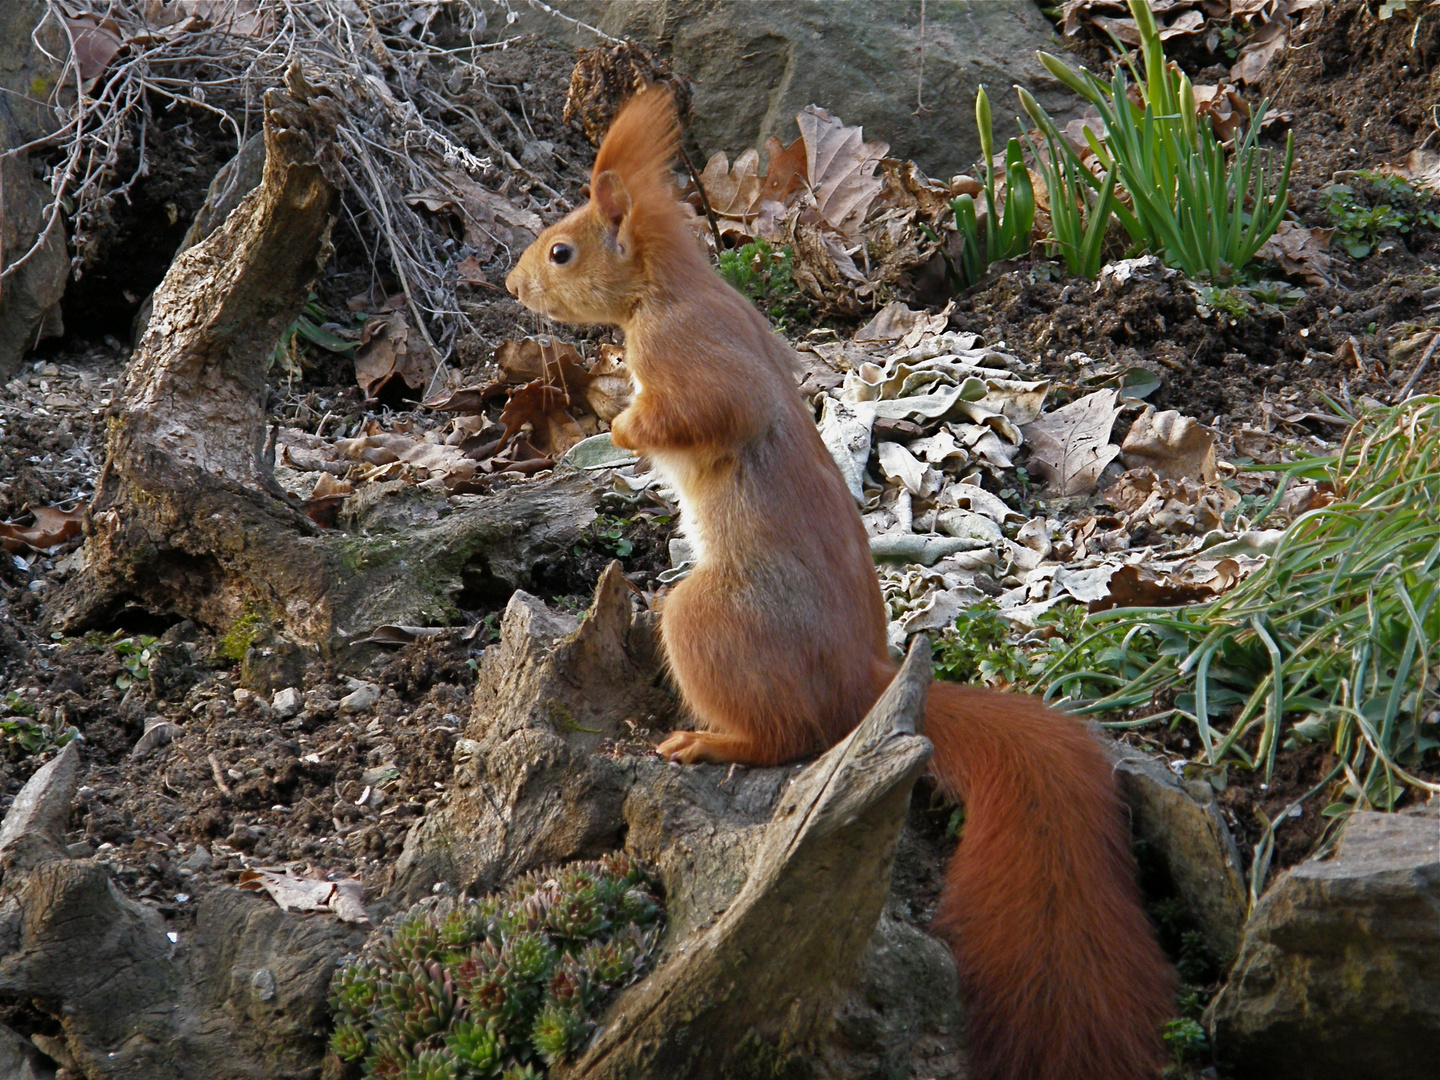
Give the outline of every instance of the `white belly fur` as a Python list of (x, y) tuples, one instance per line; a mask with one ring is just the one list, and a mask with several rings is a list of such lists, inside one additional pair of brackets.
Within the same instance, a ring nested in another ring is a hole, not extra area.
[(695, 470), (689, 456), (682, 453), (652, 452), (646, 455), (652, 464), (676, 495), (680, 510), (680, 531), (690, 543), (697, 564), (704, 560), (705, 542), (695, 489)]

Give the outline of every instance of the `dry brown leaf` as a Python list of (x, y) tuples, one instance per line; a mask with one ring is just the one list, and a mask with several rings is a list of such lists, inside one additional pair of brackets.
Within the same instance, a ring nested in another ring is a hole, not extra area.
[(335, 441), (336, 452), (386, 471), (366, 477), (370, 481), (393, 478), (402, 470), (389, 467), (407, 465), (425, 470), (430, 476), (441, 479), (448, 487), (473, 476), (478, 467), (477, 461), (458, 447), (421, 441), (402, 434), (382, 433)]
[(808, 175), (807, 168), (807, 153), (803, 138), (798, 138), (785, 148), (779, 140), (772, 136), (766, 140), (767, 170), (760, 187), (759, 201), (773, 201), (787, 206), (793, 195), (806, 188)]
[(1330, 272), (1331, 260), (1328, 250), (1334, 229), (1308, 228), (1295, 221), (1281, 221), (1275, 233), (1256, 251), (1256, 258), (1273, 262), (1287, 275), (1300, 275), (1309, 285), (1320, 286), (1331, 284)]
[(1411, 151), (1401, 166), (1383, 165), (1376, 171), (1397, 176), (1409, 181), (1416, 186), (1435, 193), (1440, 193), (1440, 152), (1421, 148)]
[(1190, 478), (1209, 483), (1217, 479), (1215, 434), (1197, 420), (1172, 410), (1158, 412), (1148, 405), (1131, 427), (1121, 445), (1121, 458), (1127, 469), (1149, 468), (1161, 479), (1175, 480)]
[(517, 439), (524, 429), (529, 429), (528, 441), (541, 456), (557, 458), (586, 436), (567, 409), (569, 398), (562, 390), (538, 380), (517, 389), (511, 396), (500, 416), (500, 422), (505, 428), (505, 442), (509, 443)]
[(814, 105), (806, 107), (796, 118), (806, 149), (807, 176), (816, 201), (816, 207), (824, 221), (843, 235), (852, 236), (859, 230), (872, 203), (883, 187), (883, 181), (873, 173), (890, 148), (883, 142), (864, 142), (861, 126), (848, 127), (827, 111)]
[(35, 520), (31, 525), (0, 522), (0, 542), (6, 550), (16, 552), (28, 548), (38, 551), (48, 550), (80, 533), (88, 504), (81, 504), (68, 511), (53, 507), (30, 507), (29, 511)]
[(328, 880), (299, 877), (285, 872), (261, 868), (249, 868), (241, 872), (238, 888), (249, 891), (265, 891), (284, 911), (326, 911), (346, 922), (361, 924), (370, 922), (362, 902), (364, 888), (361, 882), (354, 879)]
[(501, 370), (504, 382), (513, 385), (522, 385), (539, 379), (566, 392), (573, 393), (582, 388), (589, 378), (582, 356), (574, 346), (545, 336), (504, 341), (495, 349), (494, 357)]
[(119, 26), (113, 18), (86, 15), (65, 19), (73, 42), (75, 64), (80, 78), (88, 91), (124, 45)]
[(1109, 389), (1095, 392), (1045, 415), (1020, 429), (1031, 450), (1030, 465), (1047, 479), (1050, 493), (1064, 496), (1086, 494), (1094, 490), (1101, 473), (1120, 452), (1120, 447), (1109, 443), (1110, 432), (1120, 411), (1117, 405), (1117, 391)]
[(351, 297), (345, 302), (350, 312), (379, 314), (403, 310), (406, 305), (406, 298), (404, 292), (388, 292), (381, 282), (377, 282), (369, 289)]
[(346, 498), (354, 492), (354, 486), (347, 480), (340, 479), (328, 473), (322, 473), (315, 485), (310, 496), (301, 506), (302, 512), (317, 525), (323, 528), (335, 528), (339, 511)]
[(699, 176), (711, 208), (717, 216), (744, 220), (751, 216), (760, 200), (761, 178), (758, 174), (759, 154), (755, 149), (747, 149), (737, 157), (733, 167), (729, 164), (727, 155), (720, 151), (710, 158)]
[(1234, 82), (1253, 86), (1259, 82), (1275, 58), (1283, 53), (1288, 43), (1288, 24), (1282, 20), (1275, 20), (1262, 25), (1246, 42), (1239, 51), (1235, 64), (1231, 67), (1230, 76)]
[(385, 316), (368, 319), (363, 326), (361, 345), (354, 358), (357, 383), (367, 399), (374, 399), (392, 379), (398, 377), (412, 390), (425, 391), (433, 377), (436, 365), (428, 345), (420, 335), (411, 331), (403, 313), (394, 312)]
[(1210, 600), (1234, 586), (1243, 576), (1239, 565), (1233, 558), (1218, 561), (1202, 575), (1203, 580), (1192, 580), (1183, 575), (1161, 572), (1142, 564), (1130, 564), (1120, 567), (1109, 579), (1107, 596), (1088, 605), (1091, 614), (1115, 607), (1177, 606)]
[(1189, 479), (1161, 480), (1148, 467), (1129, 470), (1101, 495), (1105, 500), (1128, 512), (1126, 526), (1132, 532), (1141, 524), (1164, 533), (1202, 535), (1222, 526), (1224, 515), (1239, 504), (1239, 493), (1217, 483), (1202, 483)]

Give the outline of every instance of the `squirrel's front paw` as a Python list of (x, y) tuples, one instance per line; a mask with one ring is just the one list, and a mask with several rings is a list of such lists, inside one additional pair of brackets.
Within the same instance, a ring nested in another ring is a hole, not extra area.
[(657, 746), (657, 753), (666, 760), (683, 764), (692, 764), (713, 759), (707, 741), (701, 733), (680, 730), (673, 732)]
[(637, 449), (633, 441), (632, 420), (633, 408), (627, 408), (613, 418), (611, 422), (610, 433), (612, 444), (618, 448), (633, 450)]

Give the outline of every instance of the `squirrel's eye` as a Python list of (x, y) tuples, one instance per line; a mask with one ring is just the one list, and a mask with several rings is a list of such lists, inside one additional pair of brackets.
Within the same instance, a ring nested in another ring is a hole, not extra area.
[(569, 244), (563, 243), (556, 243), (549, 249), (549, 260), (556, 265), (564, 265), (570, 261), (574, 253), (573, 249)]

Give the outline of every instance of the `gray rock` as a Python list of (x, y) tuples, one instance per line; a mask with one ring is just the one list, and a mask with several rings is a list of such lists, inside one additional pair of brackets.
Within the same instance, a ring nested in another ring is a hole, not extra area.
[[(705, 155), (724, 150), (732, 157), (774, 135), (787, 145), (798, 136), (793, 116), (809, 104), (821, 105), (850, 125), (864, 125), (866, 139), (889, 142), (893, 156), (914, 159), (926, 173), (943, 177), (970, 169), (980, 153), (973, 108), (976, 86), (985, 82), (991, 97), (997, 145), (1015, 131), (1019, 106), (1011, 86), (1024, 84), (1060, 123), (1078, 113), (1079, 99), (1062, 88), (1036, 61), (1035, 52), (1063, 47), (1033, 0), (957, 0), (927, 5), (924, 37), (923, 112), (916, 109), (921, 50), (920, 0), (891, 0), (885, 3), (839, 3), (817, 0), (759, 3), (743, 0), (558, 0), (552, 6), (611, 35), (645, 40), (695, 82), (692, 133)], [(497, 31), (508, 36), (522, 29), (577, 47), (597, 44), (594, 34), (519, 4), (520, 21)]]
[[(17, 882), (7, 875), (8, 898), (0, 905), (0, 997), (38, 997), (54, 1005), (64, 1036), (53, 1050), (68, 1053), (89, 1080), (181, 1080), (196, 1076), (221, 1076), (238, 1080), (300, 1080), (317, 1076), (324, 1053), (328, 1020), (326, 994), (337, 960), (359, 948), (364, 935), (331, 918), (284, 913), (267, 900), (229, 888), (217, 889), (198, 904), (194, 933), (169, 933), (158, 913), (119, 894), (104, 868), (91, 860), (54, 860), (36, 867)], [(0, 1038), (0, 1065), (6, 1051)]]
[(1440, 817), (1434, 813), (1398, 814), (1359, 812), (1349, 819), (1334, 859), (1304, 863), (1287, 871), (1258, 903), (1227, 984), (1213, 1002), (1207, 1018), (1219, 1053), (1240, 1076), (1282, 1080), (1326, 1080), (1341, 1076), (1402, 1080), (1435, 1073), (1440, 1042)]
[(47, 1063), (33, 1044), (9, 1028), (0, 1024), (0, 1076), (8, 1080), (54, 1080), (56, 1074), (54, 1066)]
[(1136, 749), (1106, 739), (1117, 759), (1116, 774), (1121, 792), (1131, 809), (1133, 833), (1163, 863), (1163, 868), (1203, 934), (1210, 948), (1221, 961), (1236, 954), (1249, 905), (1238, 850), (1206, 783), (1185, 784), (1161, 761)]
[(294, 687), (287, 687), (276, 692), (272, 700), (272, 707), (279, 718), (284, 719), (289, 719), (297, 715), (304, 706), (304, 697), (301, 691)]
[[(0, 6), (0, 151), (18, 147), (55, 131), (59, 124), (43, 102), (58, 76), (57, 66), (38, 49), (30, 36), (47, 12), (45, 0), (9, 0)], [(39, 250), (0, 284), (0, 381), (9, 377), (38, 338), (62, 333), (58, 306), (70, 273), (63, 224), (57, 219)], [(29, 153), (0, 158), (0, 260), (7, 268), (29, 250), (47, 222), (43, 209), (50, 197), (49, 187), (37, 177)], [(55, 20), (50, 21), (40, 40), (52, 56), (64, 56), (69, 50)]]
[(16, 797), (0, 826), (0, 874), (10, 866), (27, 868), (48, 860), (68, 857), (64, 831), (77, 788), (80, 759), (77, 743), (72, 740), (51, 760), (33, 774)]
[(213, 863), (213, 857), (204, 845), (197, 845), (195, 849), (187, 856), (182, 865), (186, 869), (198, 873), (209, 869)]
[(340, 699), (339, 708), (342, 713), (350, 714), (364, 712), (373, 708), (380, 696), (379, 688), (375, 684), (364, 683)]

